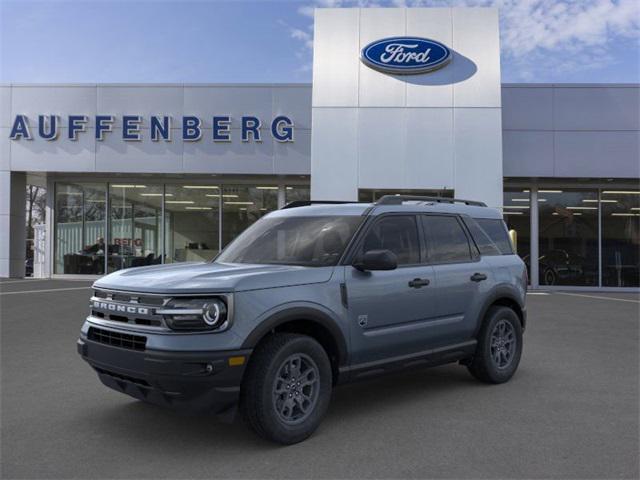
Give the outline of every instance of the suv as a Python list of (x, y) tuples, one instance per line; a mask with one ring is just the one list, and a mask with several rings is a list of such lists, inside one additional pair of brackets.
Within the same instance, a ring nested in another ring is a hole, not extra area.
[(334, 385), (394, 370), (459, 362), (476, 378), (486, 383), (504, 383), (513, 376), (521, 356), (526, 318), (525, 299), (527, 282), (525, 265), (513, 251), (501, 214), (479, 202), (427, 197), (385, 196), (374, 204), (323, 202), (295, 202), (258, 220), (233, 241), (212, 262), (170, 264), (121, 270), (97, 280), (77, 346), (79, 354), (94, 368), (104, 385), (147, 402), (181, 408), (212, 411), (232, 420), (238, 406), (248, 424), (262, 437), (284, 444), (298, 443), (312, 434), (324, 417)]

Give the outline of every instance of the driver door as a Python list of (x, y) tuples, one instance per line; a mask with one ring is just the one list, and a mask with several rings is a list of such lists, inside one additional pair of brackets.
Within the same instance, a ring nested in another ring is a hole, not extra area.
[(349, 265), (345, 267), (345, 281), (348, 298), (349, 324), (354, 364), (376, 361), (425, 350), (429, 347), (429, 323), (436, 316), (436, 302), (433, 285), (435, 278), (433, 267), (424, 264), (424, 246), (415, 215), (388, 214), (378, 217), (363, 236), (356, 251), (355, 258), (368, 250), (385, 249), (392, 251), (398, 257), (398, 266), (395, 270), (379, 271), (361, 271)]

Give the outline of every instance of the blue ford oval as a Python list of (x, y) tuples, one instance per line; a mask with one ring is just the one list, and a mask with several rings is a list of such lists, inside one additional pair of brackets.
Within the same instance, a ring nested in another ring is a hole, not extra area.
[(363, 48), (361, 54), (361, 61), (373, 69), (387, 73), (408, 75), (429, 72), (444, 66), (451, 60), (451, 52), (446, 46), (439, 42), (425, 38), (415, 37), (391, 37), (372, 42)]

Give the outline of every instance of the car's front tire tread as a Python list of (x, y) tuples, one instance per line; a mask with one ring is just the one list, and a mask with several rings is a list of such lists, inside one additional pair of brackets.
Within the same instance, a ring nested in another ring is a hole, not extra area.
[[(258, 345), (253, 353), (242, 384), (240, 402), (240, 409), (245, 422), (261, 437), (282, 444), (290, 444), (297, 443), (307, 438), (314, 432), (327, 409), (331, 393), (332, 380), (331, 365), (328, 357), (321, 345), (309, 336), (292, 333), (276, 333), (265, 339)], [(275, 372), (284, 356), (298, 351), (311, 355), (320, 368), (321, 385), (318, 403), (312, 417), (297, 428), (289, 428), (279, 424), (270, 399), (272, 382)]]

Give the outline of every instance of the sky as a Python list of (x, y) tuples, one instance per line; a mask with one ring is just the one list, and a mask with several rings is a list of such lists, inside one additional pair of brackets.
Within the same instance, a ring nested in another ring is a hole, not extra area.
[(502, 82), (546, 83), (551, 82), (640, 83), (640, 0), (298, 0), (281, 1), (156, 0), (62, 1), (0, 0), (0, 83), (311, 83), (313, 47), (313, 8), (342, 7), (496, 6), (500, 9)]

